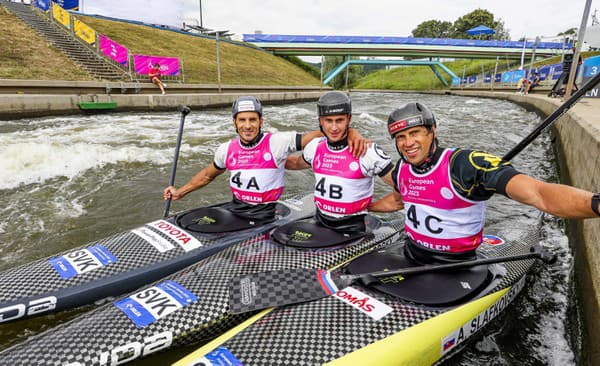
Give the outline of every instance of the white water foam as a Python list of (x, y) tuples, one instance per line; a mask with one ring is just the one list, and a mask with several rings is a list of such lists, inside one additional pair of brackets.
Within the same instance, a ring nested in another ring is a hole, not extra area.
[[(0, 134), (0, 189), (12, 189), (24, 184), (41, 183), (53, 178), (64, 177), (71, 179), (90, 169), (96, 169), (109, 164), (138, 162), (160, 164), (169, 164), (172, 160), (179, 124), (178, 114), (154, 114), (150, 115), (95, 116), (81, 117), (65, 117), (31, 121), (28, 125), (32, 130)], [(221, 116), (198, 114), (187, 119), (180, 153), (182, 157), (210, 152), (217, 146), (219, 141), (227, 138), (235, 133), (230, 120), (226, 115)], [(72, 204), (71, 207), (77, 211), (77, 204)]]
[(0, 178), (0, 189), (7, 189), (14, 188), (22, 184), (41, 183), (48, 179), (63, 176), (70, 179), (86, 170), (103, 166), (110, 163), (125, 162), (148, 162), (161, 163), (168, 162), (169, 158), (166, 151), (129, 146), (118, 147), (102, 144), (79, 143), (67, 145), (52, 143), (33, 143), (19, 143), (10, 145), (0, 151), (0, 171), (4, 172)]

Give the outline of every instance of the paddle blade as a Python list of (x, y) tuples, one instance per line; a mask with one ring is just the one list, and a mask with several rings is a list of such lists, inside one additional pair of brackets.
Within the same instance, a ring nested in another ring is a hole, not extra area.
[(331, 295), (339, 290), (330, 277), (330, 272), (325, 270), (300, 268), (291, 270), (262, 272), (236, 277), (230, 282), (229, 295), (229, 307), (231, 313), (236, 314), (263, 309), (276, 306), (281, 306), (319, 299)]

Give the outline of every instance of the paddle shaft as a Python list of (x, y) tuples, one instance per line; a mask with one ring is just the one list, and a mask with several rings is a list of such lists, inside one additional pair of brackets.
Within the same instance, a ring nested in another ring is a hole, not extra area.
[[(190, 108), (186, 106), (182, 106), (180, 109), (181, 114), (181, 118), (179, 128), (174, 156), (170, 178), (169, 182), (169, 186), (173, 186), (174, 184), (179, 154), (184, 126), (185, 118), (190, 112)], [(170, 194), (167, 200), (166, 199), (163, 217), (166, 218), (169, 213), (171, 201), (171, 197)]]
[[(349, 284), (358, 281), (365, 283), (369, 283), (373, 282), (373, 278), (378, 278), (402, 275), (412, 275), (447, 270), (470, 268), (475, 266), (514, 261), (530, 259), (545, 259), (545, 254), (536, 250), (535, 252), (511, 256), (491, 258), (487, 258), (454, 263), (435, 265), (428, 265), (404, 268), (386, 271), (378, 271), (361, 274), (351, 275), (342, 275), (339, 277), (342, 282)], [(552, 260), (550, 257), (548, 260)]]
[(591, 89), (600, 82), (600, 73), (591, 79), (549, 116), (527, 136), (503, 157), (503, 160), (508, 161), (510, 160), (519, 153), (527, 146), (547, 127), (553, 123), (573, 106), (579, 99), (585, 95), (585, 93)]

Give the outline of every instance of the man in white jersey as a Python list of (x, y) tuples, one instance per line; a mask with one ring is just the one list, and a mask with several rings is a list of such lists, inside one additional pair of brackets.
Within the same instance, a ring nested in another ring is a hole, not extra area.
[[(181, 199), (190, 192), (205, 186), (227, 170), (232, 174), (229, 181), (234, 200), (223, 207), (238, 216), (259, 220), (266, 220), (274, 218), (276, 202), (283, 192), (285, 162), (289, 153), (301, 150), (310, 140), (323, 135), (318, 131), (312, 131), (303, 135), (293, 132), (264, 133), (260, 130), (264, 122), (262, 115), (262, 105), (257, 98), (250, 96), (244, 96), (236, 99), (232, 107), (233, 121), (238, 137), (220, 145), (216, 151), (213, 163), (200, 170), (189, 182), (179, 188), (171, 186), (164, 189), (164, 196), (165, 200), (170, 197), (174, 200)], [(366, 142), (358, 133), (354, 142), (355, 152), (360, 153), (366, 149)]]
[(562, 218), (580, 219), (600, 216), (599, 205), (600, 195), (565, 185), (542, 182), (517, 171), (508, 161), (480, 151), (442, 148), (438, 144), (435, 117), (427, 107), (419, 103), (412, 102), (403, 105), (391, 113), (388, 119), (388, 131), (394, 140), (401, 158), (387, 181), (394, 188), (391, 194), (371, 204), (369, 210), (387, 212), (405, 209), (405, 228), (408, 237), (405, 249), (406, 256), (418, 262), (424, 263), (469, 260), (475, 258), (475, 251), (482, 241), (482, 233), (485, 221), (485, 203), (495, 192)]
[(393, 167), (390, 157), (374, 143), (368, 148), (366, 154), (358, 158), (349, 153), (348, 134), (352, 117), (351, 100), (346, 94), (338, 91), (325, 93), (318, 101), (318, 111), (320, 128), (325, 137), (313, 140), (307, 144), (302, 155), (294, 155), (287, 158), (286, 169), (305, 169), (311, 167), (315, 175), (315, 203), (317, 207), (316, 218), (318, 223), (328, 228), (341, 232), (355, 233), (365, 231), (365, 225), (364, 218), (372, 198), (374, 185), (373, 177), (377, 175), (382, 177), (388, 176)]

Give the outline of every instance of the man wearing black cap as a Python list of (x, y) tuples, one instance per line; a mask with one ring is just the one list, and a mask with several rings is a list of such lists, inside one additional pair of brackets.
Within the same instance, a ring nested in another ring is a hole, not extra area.
[(393, 167), (390, 157), (375, 144), (371, 144), (364, 156), (356, 157), (349, 153), (348, 133), (352, 116), (351, 99), (345, 94), (338, 91), (325, 93), (318, 101), (319, 126), (325, 137), (313, 140), (307, 144), (302, 155), (293, 155), (287, 158), (286, 169), (301, 169), (312, 168), (315, 175), (314, 200), (317, 208), (316, 217), (318, 223), (326, 227), (340, 232), (353, 233), (360, 233), (365, 232), (365, 224), (364, 219), (367, 212), (367, 208), (371, 201), (374, 187), (373, 177), (377, 175), (381, 177), (386, 176)]
[(403, 105), (392, 112), (388, 120), (388, 131), (394, 140), (401, 159), (391, 173), (393, 192), (368, 206), (371, 211), (387, 212), (405, 209), (405, 230), (408, 237), (404, 250), (407, 257), (421, 263), (457, 261), (475, 259), (475, 251), (482, 241), (482, 234), (485, 221), (485, 202), (495, 193), (499, 193), (517, 201), (532, 206), (556, 216), (575, 219), (599, 217), (600, 195), (565, 185), (542, 182), (519, 172), (507, 161), (484, 152), (461, 149), (451, 149), (440, 147), (437, 138), (436, 121), (431, 111), (420, 103), (411, 102)]
[[(285, 162), (289, 153), (301, 150), (310, 140), (323, 135), (318, 131), (312, 131), (302, 135), (295, 132), (284, 132), (270, 133), (261, 131), (264, 121), (262, 115), (262, 106), (259, 100), (252, 96), (245, 96), (235, 99), (232, 108), (233, 121), (238, 137), (220, 145), (216, 150), (213, 164), (208, 165), (199, 172), (188, 182), (179, 188), (171, 186), (164, 189), (164, 196), (165, 200), (170, 197), (174, 200), (181, 199), (190, 192), (205, 186), (227, 170), (232, 174), (229, 181), (233, 197), (232, 203), (222, 207), (239, 216), (259, 220), (267, 220), (274, 217), (276, 201), (280, 198), (284, 187), (284, 178)], [(365, 141), (358, 135), (356, 141), (356, 154), (365, 149)]]

